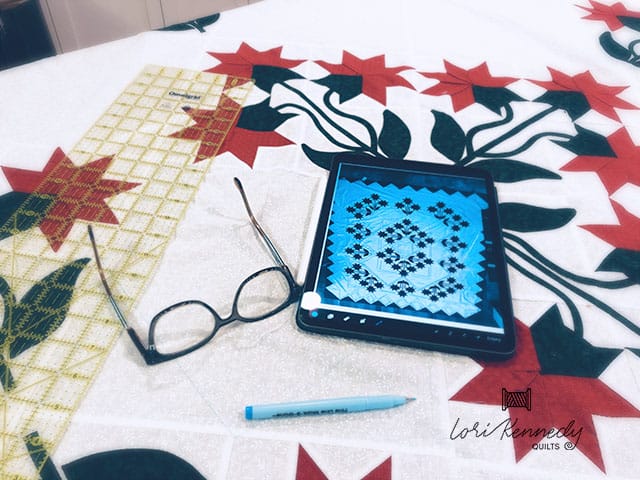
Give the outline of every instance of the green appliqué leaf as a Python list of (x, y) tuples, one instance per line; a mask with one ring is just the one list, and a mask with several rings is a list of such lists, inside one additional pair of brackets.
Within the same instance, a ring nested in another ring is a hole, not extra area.
[(640, 31), (640, 18), (636, 17), (626, 16), (622, 16), (622, 15), (617, 17), (620, 22), (627, 27), (637, 31)]
[(292, 113), (286, 114), (282, 114), (275, 109), (269, 106), (269, 97), (261, 103), (244, 107), (241, 112), (237, 125), (239, 127), (247, 130), (267, 132), (273, 131), (288, 119), (297, 115)]
[(597, 133), (574, 124), (577, 133), (574, 137), (567, 141), (553, 140), (553, 142), (577, 155), (599, 156), (614, 157), (616, 156), (609, 143), (607, 138)]
[(617, 248), (606, 257), (597, 269), (597, 271), (618, 272), (624, 273), (627, 277), (635, 283), (640, 285), (640, 251), (634, 251), (625, 249)]
[(449, 115), (440, 111), (432, 110), (435, 119), (435, 123), (431, 133), (431, 142), (434, 148), (448, 159), (456, 163), (461, 159), (465, 149), (466, 137), (465, 133), (456, 121)]
[(184, 480), (207, 480), (194, 467), (183, 459), (171, 453), (165, 451), (152, 449), (122, 449), (102, 452), (84, 457), (62, 466), (66, 477), (70, 480), (109, 480), (118, 479), (141, 480), (159, 479)]
[(363, 81), (362, 76), (352, 75), (331, 74), (321, 79), (315, 81), (315, 83), (328, 87), (332, 91), (337, 92), (341, 103), (347, 101), (357, 96), (362, 93)]
[(549, 104), (564, 110), (568, 113), (572, 120), (575, 120), (588, 112), (591, 108), (584, 94), (572, 91), (552, 91), (548, 91), (534, 101)]
[(499, 212), (501, 224), (503, 229), (521, 232), (531, 232), (553, 230), (561, 227), (567, 224), (574, 218), (576, 211), (569, 208), (551, 209), (523, 204), (517, 203), (501, 203), (499, 206)]
[(476, 102), (484, 106), (497, 114), (500, 114), (501, 108), (513, 101), (524, 101), (521, 97), (517, 95), (507, 88), (497, 87), (483, 87), (474, 85), (472, 88), (474, 98)]
[(622, 351), (621, 349), (595, 347), (564, 325), (558, 307), (554, 305), (542, 316), (530, 328), (541, 370), (542, 375), (560, 375), (577, 377), (598, 378), (601, 374)]
[(338, 152), (325, 152), (316, 150), (312, 148), (305, 144), (301, 145), (303, 151), (308, 158), (311, 162), (324, 169), (329, 170), (331, 166), (334, 157)]
[(265, 65), (254, 65), (252, 71), (252, 75), (255, 81), (255, 85), (259, 88), (267, 92), (271, 92), (271, 90), (275, 84), (282, 83), (294, 79), (305, 78), (291, 70), (285, 68)]
[(471, 165), (475, 168), (480, 168), (489, 172), (496, 182), (505, 183), (512, 183), (532, 179), (561, 179), (562, 177), (556, 173), (540, 167), (511, 159), (494, 159), (490, 160), (483, 160), (475, 162)]
[(0, 240), (5, 239), (39, 225), (45, 217), (55, 201), (56, 195), (18, 192), (10, 192), (0, 196)]
[(405, 123), (395, 114), (388, 110), (384, 110), (383, 115), (383, 126), (378, 141), (380, 148), (388, 157), (396, 159), (404, 159), (409, 149), (411, 141), (411, 134)]
[(202, 33), (206, 32), (205, 31), (205, 27), (209, 26), (219, 20), (220, 16), (219, 12), (215, 14), (203, 17), (198, 18), (187, 22), (175, 24), (163, 28), (157, 29), (160, 31), (182, 31), (186, 30), (195, 29)]
[[(84, 258), (72, 262), (54, 271), (32, 286), (18, 303), (6, 280), (2, 279), (0, 283), (0, 290), (4, 303), (4, 318), (0, 334), (0, 345), (4, 354), (8, 354), (8, 358), (14, 358), (30, 348), (47, 339), (62, 324), (68, 312), (77, 279), (90, 259)], [(0, 373), (3, 384), (7, 389), (13, 387), (13, 380), (4, 359), (0, 356)]]

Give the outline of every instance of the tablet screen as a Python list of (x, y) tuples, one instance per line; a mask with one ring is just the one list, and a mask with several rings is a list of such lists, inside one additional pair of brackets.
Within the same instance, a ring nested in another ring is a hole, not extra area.
[[(363, 319), (374, 325), (383, 321), (408, 322), (439, 327), (482, 333), (497, 338), (506, 333), (499, 262), (504, 263), (490, 224), (495, 211), (490, 204), (494, 191), (485, 176), (467, 175), (465, 169), (427, 171), (401, 167), (412, 166), (415, 162), (391, 166), (344, 161), (337, 162), (327, 194), (315, 246), (316, 268), (310, 268), (302, 304), (308, 311), (307, 322), (330, 327), (332, 318)], [(346, 327), (343, 319), (339, 328), (358, 330), (361, 326)]]

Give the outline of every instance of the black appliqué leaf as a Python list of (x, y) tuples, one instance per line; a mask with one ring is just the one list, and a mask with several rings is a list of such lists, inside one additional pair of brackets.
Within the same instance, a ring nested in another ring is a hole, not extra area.
[[(4, 354), (10, 358), (14, 358), (30, 348), (47, 339), (62, 324), (68, 312), (77, 279), (90, 259), (84, 258), (72, 262), (56, 270), (48, 275), (31, 287), (31, 288), (18, 303), (6, 281), (0, 282), (0, 292), (3, 298), (5, 315), (0, 333), (0, 345)], [(0, 356), (0, 372), (5, 389), (13, 388), (13, 380), (3, 357)]]
[(627, 48), (617, 42), (613, 37), (611, 32), (607, 32), (602, 33), (599, 37), (599, 42), (604, 51), (613, 58), (624, 61), (629, 61), (633, 56), (631, 51)]
[(409, 149), (411, 141), (411, 135), (409, 130), (405, 123), (395, 114), (389, 110), (385, 109), (383, 113), (383, 125), (379, 137), (378, 142), (381, 149), (388, 157), (396, 159), (404, 159)]
[(564, 110), (568, 113), (572, 120), (575, 120), (588, 112), (591, 108), (591, 107), (583, 93), (572, 91), (548, 91), (533, 101), (549, 104)]
[(499, 213), (501, 224), (503, 229), (521, 232), (531, 232), (552, 230), (562, 227), (571, 221), (574, 217), (576, 213), (576, 209), (566, 208), (552, 209), (517, 203), (501, 203), (499, 206)]
[(456, 121), (449, 115), (439, 111), (431, 110), (435, 118), (435, 123), (431, 133), (431, 142), (434, 148), (448, 159), (456, 163), (460, 161), (464, 152), (465, 148), (466, 137), (465, 133)]
[(565, 141), (559, 140), (552, 140), (558, 145), (578, 155), (616, 157), (615, 153), (612, 149), (606, 137), (597, 133), (574, 124), (577, 131), (577, 135), (570, 139)]
[(625, 249), (617, 248), (610, 253), (597, 268), (597, 271), (618, 272), (624, 273), (627, 277), (635, 283), (640, 285), (640, 251), (634, 251)]
[(336, 92), (339, 96), (340, 104), (357, 96), (362, 93), (363, 83), (362, 76), (356, 75), (348, 75), (332, 74), (315, 81), (315, 83), (328, 87), (332, 91)]
[(215, 14), (203, 17), (198, 18), (187, 22), (175, 24), (157, 30), (164, 31), (182, 31), (186, 30), (195, 29), (204, 34), (206, 27), (216, 22), (220, 17), (220, 13), (215, 13)]
[(523, 101), (523, 99), (507, 88), (497, 87), (486, 87), (473, 85), (472, 88), (474, 98), (477, 103), (479, 103), (497, 114), (500, 114), (501, 108), (513, 101)]
[(49, 194), (14, 192), (10, 192), (0, 196), (0, 240), (7, 238), (27, 230), (40, 224), (52, 206), (55, 200), (55, 195)]
[(533, 340), (541, 369), (541, 375), (560, 375), (577, 377), (598, 378), (601, 374), (622, 351), (621, 349), (595, 347), (564, 325), (558, 307), (554, 305), (530, 327)]
[(540, 167), (516, 160), (508, 159), (494, 159), (490, 160), (483, 160), (472, 163), (473, 167), (480, 168), (489, 172), (494, 180), (501, 183), (510, 183), (533, 179), (561, 179), (561, 176), (556, 173)]
[(620, 15), (621, 16), (617, 16), (618, 20), (625, 26), (634, 30), (639, 31), (640, 31), (640, 19), (639, 17), (635, 17)]
[(254, 65), (252, 71), (252, 75), (255, 81), (255, 85), (259, 88), (270, 93), (274, 85), (279, 83), (283, 83), (289, 80), (305, 78), (292, 70), (276, 66), (262, 65)]
[(313, 163), (322, 168), (328, 170), (330, 169), (334, 157), (338, 152), (325, 152), (316, 150), (312, 148), (305, 144), (302, 144), (301, 146), (304, 153)]
[(62, 466), (62, 469), (69, 480), (111, 480), (116, 479), (139, 480), (165, 479), (178, 480), (207, 480), (194, 467), (183, 459), (171, 453), (165, 451), (152, 449), (123, 449), (121, 450), (107, 451), (87, 456)]
[(237, 125), (239, 127), (247, 130), (267, 132), (273, 131), (288, 119), (297, 115), (292, 113), (284, 114), (269, 106), (269, 97), (262, 102), (254, 105), (243, 107)]

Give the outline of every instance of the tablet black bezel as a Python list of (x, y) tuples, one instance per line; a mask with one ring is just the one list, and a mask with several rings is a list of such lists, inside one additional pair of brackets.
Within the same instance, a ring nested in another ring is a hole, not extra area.
[[(364, 155), (338, 154), (333, 161), (326, 187), (303, 289), (303, 292), (314, 291), (316, 279), (320, 268), (332, 203), (340, 165), (347, 164), (363, 167), (370, 166), (380, 168), (420, 173), (481, 179), (486, 183), (489, 225), (484, 225), (485, 238), (493, 242), (496, 281), (500, 291), (499, 310), (504, 318), (504, 334), (485, 333), (475, 330), (386, 318), (380, 314), (371, 315), (371, 320), (362, 315), (348, 315), (349, 321), (342, 320), (347, 314), (324, 307), (319, 318), (314, 318), (310, 311), (303, 307), (304, 302), (300, 302), (296, 315), (296, 322), (301, 329), (313, 332), (347, 337), (475, 356), (488, 359), (505, 359), (513, 355), (515, 348), (515, 330), (502, 236), (498, 214), (497, 196), (492, 178), (487, 171), (472, 168), (404, 160), (391, 160)], [(325, 312), (333, 313), (335, 321), (327, 321)], [(360, 322), (362, 318), (372, 321)]]

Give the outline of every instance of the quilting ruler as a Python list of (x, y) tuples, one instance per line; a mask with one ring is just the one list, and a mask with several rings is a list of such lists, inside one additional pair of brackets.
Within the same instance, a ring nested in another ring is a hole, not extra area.
[[(223, 75), (149, 65), (122, 93), (70, 152), (57, 151), (38, 177), (40, 181), (0, 230), (0, 289), (3, 293), (2, 312), (4, 317), (0, 367), (0, 479), (38, 479), (41, 465), (34, 465), (30, 451), (52, 452), (60, 441), (72, 417), (121, 332), (99, 280), (87, 233), (87, 224), (92, 223), (106, 274), (116, 291), (120, 303), (129, 310), (143, 292), (225, 137), (232, 127), (253, 84), (247, 80)], [(25, 445), (34, 436), (42, 440), (40, 445)], [(44, 461), (47, 455), (36, 455)]]

